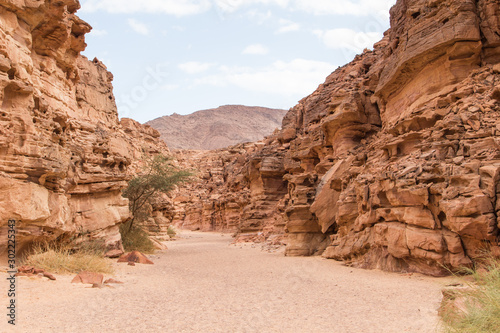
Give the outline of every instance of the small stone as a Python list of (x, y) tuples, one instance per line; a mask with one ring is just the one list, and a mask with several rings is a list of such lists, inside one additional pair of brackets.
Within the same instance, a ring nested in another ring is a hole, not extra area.
[(72, 283), (94, 284), (102, 284), (102, 282), (104, 278), (102, 274), (98, 273), (83, 271), (76, 276), (75, 276), (71, 282)]
[(145, 255), (138, 251), (132, 251), (132, 252), (122, 255), (118, 260), (119, 264), (121, 262), (129, 262), (145, 264), (155, 264), (150, 260), (145, 256)]
[(117, 249), (114, 249), (110, 250), (105, 253), (105, 257), (112, 258), (117, 258), (121, 256), (124, 252), (121, 250)]

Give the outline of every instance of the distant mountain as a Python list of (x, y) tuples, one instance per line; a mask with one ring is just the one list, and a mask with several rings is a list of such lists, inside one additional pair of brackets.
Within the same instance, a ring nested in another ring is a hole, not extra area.
[(213, 150), (244, 142), (251, 142), (258, 141), (270, 134), (277, 128), (281, 128), (281, 122), (287, 110), (258, 107), (251, 107), (239, 105), (226, 105), (219, 108), (199, 111), (189, 115), (183, 115), (175, 114), (158, 118), (146, 123), (160, 132), (162, 138), (170, 148), (179, 149)]

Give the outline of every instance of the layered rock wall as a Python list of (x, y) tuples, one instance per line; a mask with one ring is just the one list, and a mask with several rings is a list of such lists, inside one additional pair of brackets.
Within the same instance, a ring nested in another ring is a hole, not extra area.
[[(391, 27), (372, 51), (366, 50), (347, 65), (338, 69), (311, 95), (304, 99), (285, 116), (282, 131), (267, 139), (263, 147), (234, 157), (243, 167), (232, 170), (223, 165), (220, 184), (214, 183), (209, 193), (230, 192), (231, 184), (238, 184), (237, 198), (243, 201), (236, 204), (229, 225), (238, 225), (240, 231), (262, 231), (274, 223), (280, 227), (284, 222), (288, 236), (287, 255), (322, 254), (326, 257), (345, 261), (357, 266), (397, 271), (415, 271), (438, 275), (470, 264), (486, 250), (498, 251), (500, 174), (500, 4), (496, 0), (430, 0), (408, 1), (400, 0), (391, 10)], [(208, 203), (205, 211), (211, 216), (220, 212), (219, 206)], [(245, 180), (231, 183), (232, 171)]]
[(23, 247), (36, 240), (51, 240), (63, 234), (83, 234), (105, 239), (110, 248), (121, 248), (118, 225), (129, 217), (128, 201), (120, 196), (130, 177), (130, 164), (142, 154), (167, 147), (153, 148), (158, 142), (159, 132), (129, 120), (119, 122), (111, 82), (113, 77), (98, 60), (89, 61), (79, 53), (85, 48), (84, 34), (92, 28), (76, 16), (75, 12), (80, 6), (78, 0), (50, 1), (22, 1), (0, 0), (0, 237), (0, 254), (5, 250), (8, 219), (17, 219), (18, 242)]
[(283, 197), (287, 192), (287, 184), (283, 177), (285, 171), (283, 163), (284, 149), (279, 149), (274, 145), (267, 145), (263, 142), (238, 145), (214, 151), (176, 151), (175, 156), (180, 168), (193, 170), (195, 174), (194, 181), (181, 187), (155, 205), (155, 223), (150, 223), (150, 231), (154, 232), (156, 228), (164, 229), (170, 224), (186, 229), (208, 231), (218, 231), (235, 233), (240, 240), (251, 240), (264, 241), (271, 236), (276, 242), (280, 241), (285, 229), (285, 224), (282, 215), (284, 207)]
[(478, 1), (399, 1), (391, 10), (391, 28), (372, 51), (366, 51), (349, 64), (333, 73), (317, 91), (299, 103), (286, 117), (285, 129), (297, 132), (289, 150), (286, 179), (290, 182), (290, 204), (287, 209), (289, 237), (288, 253), (292, 255), (308, 255), (325, 249), (324, 257), (344, 260), (363, 267), (375, 267), (397, 271), (406, 270), (437, 274), (445, 273), (445, 267), (455, 268), (469, 264), (487, 247), (497, 247), (499, 228), (497, 209), (499, 158), (498, 117), (500, 106), (496, 93), (500, 78), (498, 71), (498, 34), (498, 2)]

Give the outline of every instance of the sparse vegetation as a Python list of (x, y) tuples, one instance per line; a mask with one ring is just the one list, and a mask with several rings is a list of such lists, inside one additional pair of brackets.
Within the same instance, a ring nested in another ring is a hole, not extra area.
[(490, 258), (486, 262), (483, 268), (476, 270), (468, 270), (467, 273), (470, 273), (473, 278), (474, 283), (469, 283), (469, 288), (465, 291), (461, 292), (460, 296), (464, 301), (462, 306), (446, 306), (442, 307), (441, 314), (445, 327), (446, 332), (488, 333), (491, 332), (498, 332), (500, 325), (500, 260)]
[(78, 273), (82, 271), (86, 271), (109, 274), (113, 272), (113, 268), (109, 259), (104, 258), (104, 242), (100, 241), (90, 241), (82, 242), (76, 245), (69, 241), (60, 242), (55, 241), (34, 244), (29, 252), (21, 261), (23, 265), (27, 265), (34, 266), (52, 273), (61, 274), (67, 274)]
[(167, 234), (170, 238), (174, 238), (177, 234), (177, 230), (171, 225), (170, 225), (167, 230)]
[(145, 253), (154, 253), (154, 245), (146, 231), (145, 231), (140, 227), (134, 226), (131, 230), (129, 224), (132, 221), (128, 221), (128, 222), (120, 226), (120, 232), (122, 236), (122, 241), (124, 248), (127, 252), (136, 250)]
[(123, 192), (123, 196), (129, 199), (129, 205), (132, 217), (129, 221), (121, 226), (120, 229), (124, 246), (127, 251), (136, 250), (147, 253), (153, 251), (154, 247), (147, 233), (139, 226), (140, 222), (146, 221), (151, 215), (153, 202), (161, 193), (165, 194), (174, 189), (177, 184), (187, 181), (192, 176), (191, 172), (180, 170), (171, 164), (171, 159), (162, 155), (158, 155), (153, 157), (146, 157), (146, 164), (144, 170), (140, 174), (129, 181), (128, 186)]

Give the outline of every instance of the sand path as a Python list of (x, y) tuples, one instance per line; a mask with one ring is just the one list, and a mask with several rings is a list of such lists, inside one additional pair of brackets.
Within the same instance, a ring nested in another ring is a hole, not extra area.
[[(0, 318), (0, 332), (55, 332), (59, 333), (90, 332), (342, 332), (435, 332), (438, 323), (437, 310), (441, 296), (440, 291), (451, 279), (438, 279), (414, 275), (403, 275), (349, 268), (334, 261), (320, 258), (299, 258), (285, 257), (280, 253), (269, 253), (257, 247), (230, 245), (231, 237), (210, 233), (185, 233), (183, 239), (168, 243), (169, 250), (152, 257), (156, 265), (138, 265), (134, 267), (118, 263), (115, 278), (126, 283), (112, 288), (90, 288), (84, 285), (70, 284), (71, 276), (57, 276), (57, 281), (22, 277), (18, 279), (18, 313), (16, 330), (7, 325), (4, 313)], [(6, 274), (0, 273), (1, 308), (5, 310), (7, 285), (4, 281)]]

